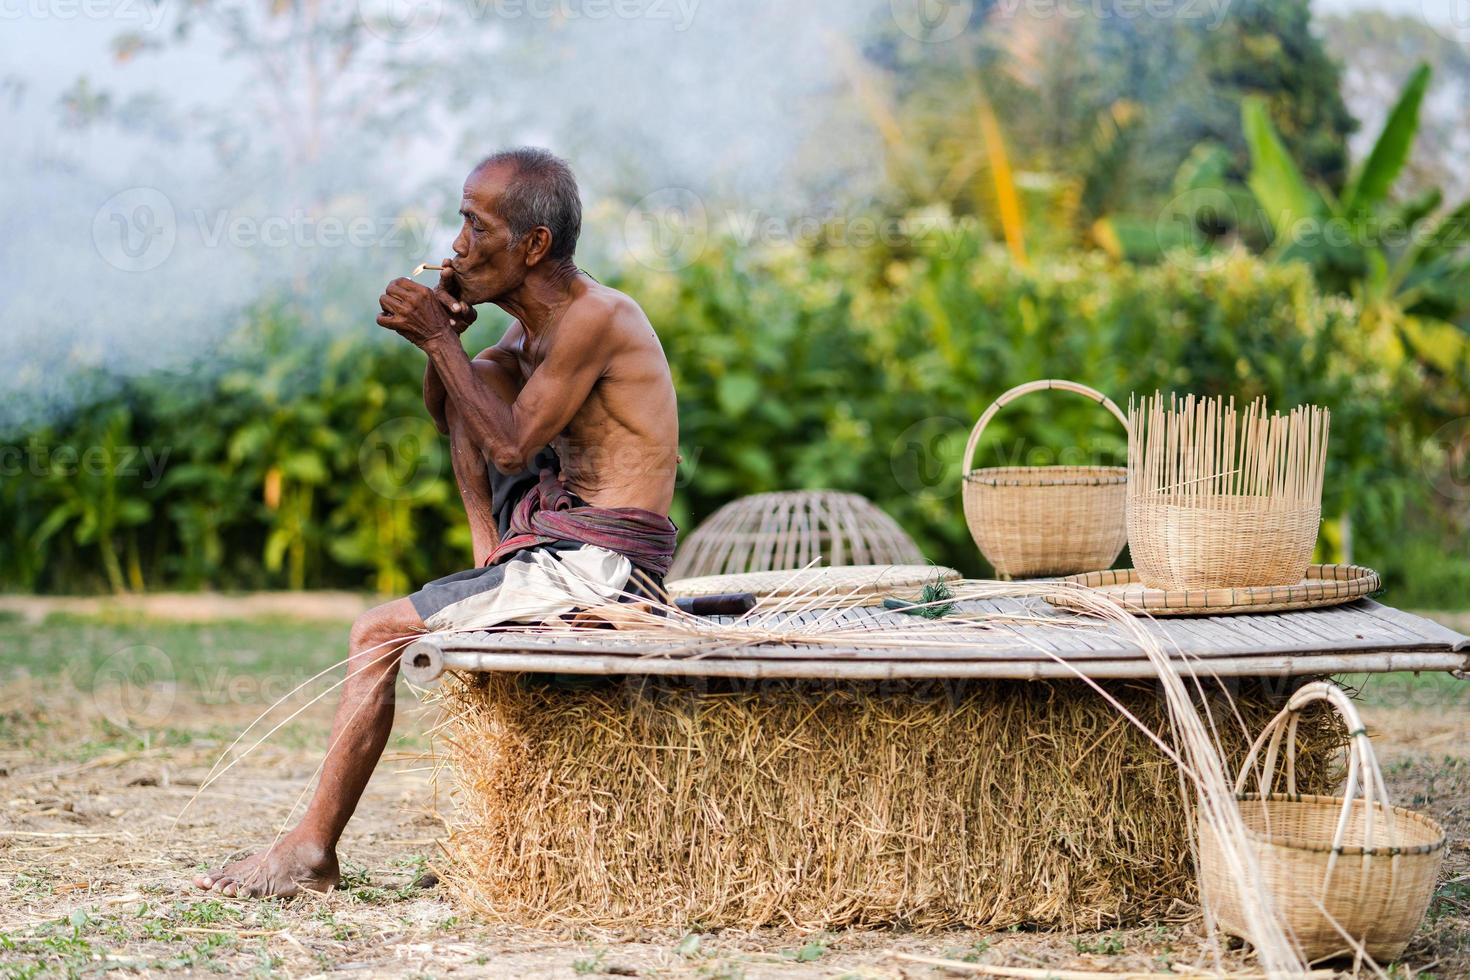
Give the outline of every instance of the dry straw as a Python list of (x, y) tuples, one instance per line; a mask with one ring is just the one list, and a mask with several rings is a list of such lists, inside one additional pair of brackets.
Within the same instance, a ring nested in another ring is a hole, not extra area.
[(1102, 393), (1075, 382), (1051, 378), (1027, 383), (1006, 391), (984, 412), (972, 430), (963, 457), (963, 507), (973, 540), (1001, 578), (1021, 578), (1078, 573), (1110, 566), (1121, 551), (1126, 539), (1124, 496), (1126, 472), (1121, 466), (1008, 466), (970, 469), (981, 436), (1000, 409), (1028, 393), (1052, 390), (1081, 394), (1099, 403), (1127, 428), (1128, 422), (1115, 404)]
[[(625, 926), (805, 926), (1002, 927), (1017, 923), (1089, 929), (1187, 915), (1194, 900), (1188, 807), (1175, 766), (1107, 701), (1075, 682), (849, 683), (621, 679), (570, 687), (506, 674), (468, 674), (448, 679), (442, 690), (449, 719), (439, 737), (457, 781), (455, 807), (439, 870), (452, 890), (480, 913), (500, 921)], [(1168, 728), (1168, 709), (1151, 683), (1107, 684), (1105, 690), (1145, 725)], [(1303, 784), (1326, 790), (1336, 733), (1304, 729)], [(1269, 692), (1250, 684), (1236, 694), (1237, 709), (1256, 728), (1275, 710)], [(1248, 744), (1244, 734), (1225, 733), (1227, 757), (1238, 762)]]
[(1150, 588), (1171, 590), (1290, 585), (1302, 581), (1317, 538), (1328, 442), (1329, 412), (1316, 406), (1298, 406), (1287, 415), (1269, 414), (1262, 398), (1239, 414), (1233, 400), (1156, 395), (1130, 402), (1127, 517), (1129, 547), (1141, 581)]
[[(1037, 650), (1075, 673), (1079, 684), (958, 684), (926, 699), (913, 686), (786, 684), (749, 687), (701, 677), (691, 661), (685, 685), (646, 680), (568, 690), (497, 674), (466, 675), (446, 685), (444, 736), (460, 792), (443, 874), (458, 892), (487, 915), (516, 920), (616, 923), (985, 924), (1020, 921), (1081, 925), (1152, 915), (1189, 892), (1181, 883), (1191, 847), (1188, 812), (1215, 836), (1221, 865), (1262, 968), (1274, 976), (1299, 976), (1305, 963), (1282, 930), (1225, 769), (1244, 741), (1244, 717), (1259, 718), (1268, 699), (1249, 694), (1212, 701), (1206, 665), (1169, 655), (1155, 632), (1111, 598), (1069, 583), (961, 582), (954, 600), (1024, 598), (1073, 591), (1072, 607), (1123, 632), (1156, 669), (1156, 686), (1120, 689), (1092, 681), (1038, 643)], [(684, 643), (686, 656), (730, 655), (759, 642), (820, 644), (843, 631), (824, 591), (782, 600), (783, 621), (755, 610), (732, 622), (703, 620), (672, 609), (632, 610), (620, 624), (621, 637)], [(954, 628), (986, 629), (995, 617), (974, 610), (934, 621), (904, 616), (905, 623), (864, 630), (868, 642), (970, 645)]]

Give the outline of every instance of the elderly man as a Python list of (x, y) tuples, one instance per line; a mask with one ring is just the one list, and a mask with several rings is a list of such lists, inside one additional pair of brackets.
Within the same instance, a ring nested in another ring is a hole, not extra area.
[[(395, 331), (427, 353), (424, 401), (450, 442), (453, 465), (472, 534), (476, 568), (433, 581), (411, 596), (382, 605), (360, 616), (351, 632), (347, 678), (337, 710), (319, 784), (300, 824), (260, 852), (195, 879), (196, 886), (230, 895), (291, 895), (303, 889), (330, 890), (340, 879), (336, 847), (391, 733), (399, 652), (417, 635), (429, 630), (477, 628), (501, 622), (542, 620), (603, 603), (641, 597), (663, 599), (662, 578), (672, 558), (677, 530), (668, 517), (677, 465), (677, 406), (670, 371), (657, 336), (638, 304), (620, 292), (600, 285), (573, 264), (582, 215), (577, 185), (566, 163), (542, 149), (519, 149), (493, 155), (476, 167), (463, 186), (461, 229), (436, 289), (398, 278), (380, 299), (379, 325)], [(498, 343), (470, 359), (459, 338), (476, 317), (474, 306), (493, 302), (514, 319)]]

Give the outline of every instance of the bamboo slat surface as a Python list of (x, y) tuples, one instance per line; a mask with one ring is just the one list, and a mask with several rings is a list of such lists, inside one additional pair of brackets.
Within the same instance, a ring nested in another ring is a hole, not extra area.
[[(521, 630), (432, 634), (416, 642), (404, 655), (408, 678), (427, 683), (443, 668), (607, 674), (668, 674), (724, 676), (853, 678), (942, 677), (1030, 678), (1076, 676), (1148, 678), (1156, 675), (1139, 647), (1116, 629), (1054, 608), (1038, 598), (961, 601), (959, 610), (1027, 617), (1026, 621), (999, 620), (984, 629), (959, 625), (924, 634), (945, 641), (944, 646), (897, 642), (875, 631), (872, 644), (861, 637), (885, 623), (904, 625), (910, 617), (871, 606), (825, 613), (827, 626), (852, 630), (842, 643), (730, 643), (681, 638), (657, 642), (620, 636), (615, 630), (554, 637)], [(1296, 675), (1407, 670), (1460, 670), (1470, 667), (1470, 638), (1423, 618), (1366, 599), (1327, 609), (1244, 616), (1222, 616), (1144, 621), (1170, 654), (1198, 663), (1198, 669), (1223, 675)], [(797, 628), (819, 613), (771, 614), (764, 622)]]

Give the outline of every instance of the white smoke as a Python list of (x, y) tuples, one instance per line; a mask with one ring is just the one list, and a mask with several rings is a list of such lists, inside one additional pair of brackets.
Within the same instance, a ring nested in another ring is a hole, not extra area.
[[(629, 202), (672, 189), (710, 204), (738, 201), (743, 209), (810, 211), (815, 205), (802, 160), (818, 159), (830, 173), (879, 175), (878, 154), (866, 135), (832, 131), (834, 97), (846, 84), (834, 61), (833, 36), (854, 45), (876, 18), (894, 17), (889, 3), (675, 0), (334, 0), (315, 23), (267, 15), (264, 0), (173, 7), (167, 17), (142, 0), (105, 0), (67, 7), (51, 0), (27, 0), (10, 11), (4, 43), (17, 51), (0, 83), (0, 117), (17, 137), (0, 163), (0, 359), (0, 432), (34, 425), (95, 394), (96, 374), (120, 379), (159, 369), (208, 371), (222, 338), (254, 302), (282, 298), (321, 329), (371, 329), (380, 287), (418, 262), (448, 254), (462, 176), (486, 152), (523, 143), (547, 145), (573, 161), (589, 216), (582, 251), (590, 265), (611, 263), (624, 251)], [(179, 20), (183, 10), (213, 10), (216, 16)]]

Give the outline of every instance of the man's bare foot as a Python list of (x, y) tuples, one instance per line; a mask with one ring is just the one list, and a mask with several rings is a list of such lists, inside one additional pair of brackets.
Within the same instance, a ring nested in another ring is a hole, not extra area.
[(215, 871), (195, 877), (194, 884), (199, 888), (237, 897), (285, 897), (297, 894), (304, 889), (325, 892), (335, 887), (340, 879), (337, 857), (334, 852), (315, 843), (286, 836), (269, 848)]

